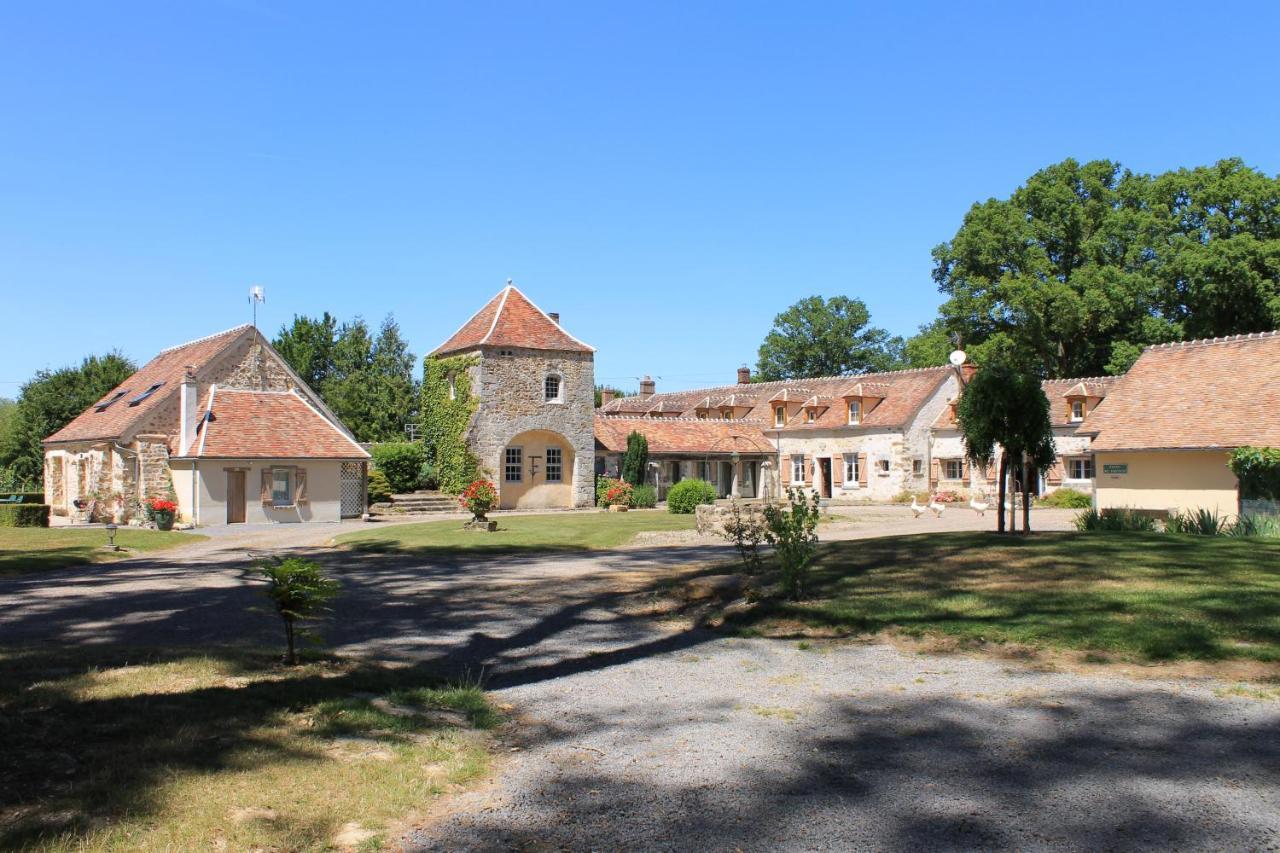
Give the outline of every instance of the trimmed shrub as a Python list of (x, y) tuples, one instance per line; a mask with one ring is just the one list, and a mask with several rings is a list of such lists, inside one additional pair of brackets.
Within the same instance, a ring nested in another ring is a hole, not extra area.
[(368, 472), (367, 486), (369, 503), (380, 503), (389, 501), (392, 495), (392, 490), (385, 474), (381, 470), (373, 469)]
[(386, 477), (391, 489), (395, 493), (411, 492), (417, 487), (420, 472), (426, 460), (425, 447), (419, 442), (394, 442), (375, 445), (371, 451), (374, 464)]
[(1068, 488), (1060, 488), (1037, 501), (1041, 506), (1053, 508), (1072, 509), (1086, 509), (1092, 507), (1092, 500), (1091, 496), (1077, 490)]
[(713, 504), (716, 498), (716, 489), (709, 483), (699, 479), (685, 479), (672, 486), (668, 493), (667, 500), (668, 511), (673, 514), (693, 514), (699, 504)]
[(656, 506), (657, 502), (657, 492), (654, 486), (648, 484), (634, 487), (632, 491), (631, 504), (631, 508), (652, 508)]
[(24, 503), (18, 504), (0, 505), (0, 527), (48, 527), (51, 508), (48, 504), (34, 504)]

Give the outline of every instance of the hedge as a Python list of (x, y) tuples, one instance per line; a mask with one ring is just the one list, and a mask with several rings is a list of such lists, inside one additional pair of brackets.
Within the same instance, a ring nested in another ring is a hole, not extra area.
[[(19, 504), (41, 504), (45, 501), (43, 492), (0, 492), (0, 504), (6, 504), (10, 503)], [(15, 501), (13, 499), (15, 495), (19, 497), (19, 500)]]
[(7, 505), (0, 505), (0, 527), (48, 527), (51, 508), (48, 504), (11, 504)]
[(385, 475), (392, 491), (398, 494), (412, 492), (417, 488), (420, 470), (426, 461), (426, 450), (422, 443), (414, 442), (393, 442), (375, 445), (371, 452), (375, 468)]

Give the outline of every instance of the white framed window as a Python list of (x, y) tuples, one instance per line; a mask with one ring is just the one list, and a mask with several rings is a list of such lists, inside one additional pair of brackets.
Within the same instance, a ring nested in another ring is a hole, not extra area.
[(563, 402), (563, 396), (562, 398), (563, 385), (561, 377), (557, 374), (548, 374), (544, 381), (544, 402)]
[(847, 421), (849, 425), (856, 425), (860, 424), (861, 418), (861, 402), (857, 400), (850, 400), (848, 406), (848, 417)]
[(1067, 475), (1068, 479), (1077, 480), (1090, 480), (1094, 478), (1094, 463), (1092, 457), (1076, 457), (1067, 460)]
[(912, 474), (915, 476), (920, 476), (923, 472), (923, 459), (919, 458), (913, 458), (912, 463)]
[(846, 487), (852, 487), (856, 485), (860, 479), (859, 456), (855, 453), (847, 453), (843, 455), (844, 470), (843, 475), (844, 483)]
[(1072, 422), (1079, 422), (1085, 420), (1085, 403), (1081, 400), (1073, 400), (1071, 403), (1071, 411), (1070, 418)]
[(273, 507), (288, 507), (294, 505), (294, 472), (287, 468), (273, 468), (271, 472), (271, 499)]
[(504, 480), (507, 482), (517, 483), (523, 481), (523, 453), (521, 447), (508, 447), (505, 452), (504, 461)]
[(545, 459), (546, 471), (546, 482), (563, 482), (563, 452), (561, 448), (557, 447), (547, 447)]
[(733, 420), (733, 409), (724, 409), (721, 414), (723, 420)]
[(951, 480), (962, 480), (964, 476), (963, 463), (963, 459), (944, 459), (942, 462), (942, 475), (944, 479)]
[(785, 406), (777, 406), (774, 410), (774, 419), (775, 427), (780, 428), (785, 426), (786, 420), (786, 411)]
[(792, 482), (803, 482), (805, 479), (804, 456), (801, 454), (792, 454), (791, 459), (792, 471), (791, 478)]
[(815, 422), (817, 418), (817, 408), (807, 408), (805, 418), (806, 422), (811, 424)]
[(890, 472), (890, 460), (886, 458), (876, 460), (876, 469), (878, 474), (882, 476), (887, 476)]

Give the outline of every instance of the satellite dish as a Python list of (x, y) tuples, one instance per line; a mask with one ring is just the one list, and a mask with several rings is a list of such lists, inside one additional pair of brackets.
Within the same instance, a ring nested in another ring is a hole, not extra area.
[(950, 353), (949, 358), (951, 364), (956, 367), (963, 365), (967, 361), (967, 356), (965, 352), (961, 350), (956, 350)]

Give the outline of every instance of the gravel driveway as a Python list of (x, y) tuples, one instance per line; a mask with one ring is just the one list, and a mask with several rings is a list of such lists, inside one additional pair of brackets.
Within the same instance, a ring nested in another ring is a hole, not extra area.
[[(634, 590), (675, 566), (723, 559), (726, 550), (715, 546), (644, 547), (597, 553), (444, 560), (335, 553), (293, 531), (281, 547), (308, 548), (340, 574), (345, 591), (326, 638), (340, 652), (436, 663), (444, 671), (484, 674), (498, 701), (513, 705), (519, 739), (490, 784), (442, 805), (431, 824), (407, 839), (411, 849), (1168, 849), (1280, 849), (1280, 703), (1224, 694), (1216, 682), (1157, 681), (1039, 672), (999, 662), (901, 653), (887, 646), (737, 639), (651, 621), (637, 608)], [(191, 550), (107, 566), (0, 579), (0, 644), (80, 642), (211, 644), (277, 642), (269, 615), (249, 610), (261, 595), (245, 574), (244, 546), (270, 551), (271, 543), (227, 538)], [(921, 528), (896, 517), (843, 529), (841, 537)]]

